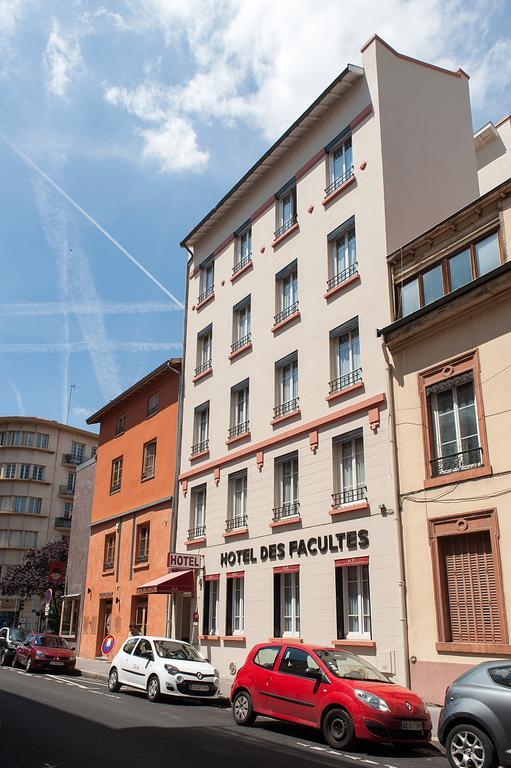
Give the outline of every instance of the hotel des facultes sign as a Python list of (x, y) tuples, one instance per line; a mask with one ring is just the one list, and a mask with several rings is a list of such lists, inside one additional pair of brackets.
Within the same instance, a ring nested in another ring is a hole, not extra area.
[(294, 558), (313, 557), (329, 553), (340, 553), (346, 550), (352, 552), (358, 549), (363, 550), (369, 548), (369, 533), (365, 528), (357, 531), (349, 531), (301, 539), (291, 540), (286, 544), (282, 542), (260, 546), (258, 550), (252, 547), (224, 552), (220, 554), (220, 567), (231, 567), (235, 565), (248, 565), (252, 563), (282, 560), (286, 558)]

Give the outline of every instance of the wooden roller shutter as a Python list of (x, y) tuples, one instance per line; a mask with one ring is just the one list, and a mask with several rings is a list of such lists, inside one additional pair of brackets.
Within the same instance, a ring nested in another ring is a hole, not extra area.
[(442, 537), (441, 546), (448, 609), (447, 613), (450, 621), (450, 641), (459, 642), (500, 643), (504, 642), (495, 570), (495, 566), (489, 530), (459, 535)]

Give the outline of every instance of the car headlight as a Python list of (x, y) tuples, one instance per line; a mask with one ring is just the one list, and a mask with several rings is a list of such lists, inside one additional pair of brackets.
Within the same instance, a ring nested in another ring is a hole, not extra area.
[(359, 689), (355, 689), (354, 692), (357, 698), (365, 704), (373, 709), (384, 712), (390, 712), (390, 709), (386, 702), (381, 698), (369, 692)]
[(176, 675), (180, 673), (180, 670), (174, 666), (167, 664), (164, 665), (166, 671), (171, 675)]
[(73, 656), (70, 656), (68, 660), (71, 661), (76, 661), (76, 656), (72, 655)]
[(36, 657), (41, 658), (45, 658), (45, 653), (41, 651), (37, 651), (36, 653)]

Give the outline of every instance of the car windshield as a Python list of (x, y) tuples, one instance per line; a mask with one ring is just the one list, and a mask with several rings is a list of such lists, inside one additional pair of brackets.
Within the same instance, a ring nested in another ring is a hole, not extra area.
[(175, 641), (163, 640), (155, 640), (154, 643), (158, 656), (163, 658), (175, 660), (182, 660), (200, 662), (205, 662), (206, 660), (197, 652), (193, 646), (183, 643)]
[(374, 667), (369, 664), (359, 657), (351, 653), (332, 649), (319, 649), (314, 652), (326, 666), (329, 671), (338, 678), (357, 680), (364, 680), (391, 684), (388, 679)]
[(27, 632), (25, 630), (21, 629), (12, 629), (10, 634), (13, 641), (18, 642), (22, 642), (25, 638), (27, 636)]
[(35, 638), (35, 645), (38, 646), (58, 648), (64, 648), (68, 649), (69, 647), (68, 643), (62, 638), (58, 636), (53, 636), (40, 636)]

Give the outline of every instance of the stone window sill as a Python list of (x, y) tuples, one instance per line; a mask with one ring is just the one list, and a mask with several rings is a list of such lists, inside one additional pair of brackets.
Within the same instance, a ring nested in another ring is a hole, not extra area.
[(230, 282), (233, 283), (237, 281), (240, 277), (248, 271), (253, 268), (253, 263), (251, 259), (250, 261), (241, 268), (234, 274), (230, 277)]
[(246, 439), (250, 439), (251, 435), (251, 431), (246, 431), (248, 432), (245, 432), (230, 438), (226, 441), (225, 442), (226, 445), (232, 445), (232, 444)]
[(199, 311), (205, 306), (212, 301), (215, 297), (215, 293), (214, 292), (211, 294), (206, 298), (195, 306), (195, 311)]
[(229, 353), (228, 358), (230, 360), (234, 359), (244, 353), (252, 349), (252, 342), (248, 342), (248, 343), (239, 348), (233, 352)]
[(282, 519), (275, 521), (271, 522), (269, 525), (270, 528), (276, 528), (294, 524), (300, 522), (301, 522), (301, 515), (291, 515)]
[(185, 546), (188, 548), (200, 546), (206, 544), (206, 537), (204, 536), (199, 538), (185, 541)]
[(502, 643), (452, 642), (436, 642), (436, 650), (440, 652), (468, 654), (477, 654), (502, 656), (511, 654), (511, 645)]
[(149, 568), (149, 562), (145, 561), (147, 562), (137, 563), (133, 565), (133, 570), (138, 572), (139, 571), (148, 570)]
[(288, 230), (275, 239), (272, 243), (272, 247), (274, 249), (287, 239), (291, 234), (299, 230), (299, 226), (298, 222), (294, 223)]
[(271, 420), (270, 424), (273, 426), (279, 424), (292, 418), (301, 415), (301, 411), (299, 408), (282, 415)]
[(248, 533), (248, 527), (240, 527), (240, 528), (229, 531), (224, 532), (223, 535), (224, 539), (231, 538), (240, 535), (247, 535)]
[(222, 636), (222, 640), (225, 642), (229, 642), (244, 643), (246, 642), (246, 637), (243, 635), (229, 635), (227, 636)]
[(200, 641), (211, 642), (220, 642), (221, 636), (217, 635), (199, 635), (199, 639)]
[(452, 484), (454, 485), (467, 480), (491, 476), (493, 471), (491, 466), (482, 466), (457, 472), (450, 473), (436, 477), (428, 478), (424, 479), (424, 488), (427, 489)]
[(326, 396), (326, 401), (329, 402), (335, 401), (357, 390), (364, 388), (364, 384), (363, 380), (351, 385), (340, 390), (334, 392)]
[(192, 378), (192, 382), (195, 383), (199, 381), (213, 373), (213, 368), (211, 367), (197, 375)]
[(367, 500), (364, 501), (348, 504), (343, 505), (339, 507), (332, 507), (329, 511), (329, 516), (335, 516), (355, 511), (364, 510), (369, 509), (369, 504)]
[(340, 639), (331, 641), (334, 647), (346, 647), (369, 648), (376, 649), (376, 643), (374, 640), (360, 639), (361, 640), (353, 639)]
[(334, 200), (356, 181), (355, 175), (353, 175), (335, 190), (324, 198), (321, 205), (325, 206), (329, 205)]
[(201, 458), (204, 458), (210, 455), (210, 451), (209, 450), (205, 450), (199, 452), (195, 454), (190, 455), (189, 460), (191, 462)]
[(341, 283), (330, 289), (324, 294), (324, 299), (328, 300), (334, 296), (337, 295), (350, 285), (356, 282), (360, 281), (360, 274), (356, 273)]
[(272, 333), (276, 333), (289, 324), (296, 320), (300, 318), (300, 311), (296, 311), (283, 320), (276, 324), (272, 328)]

